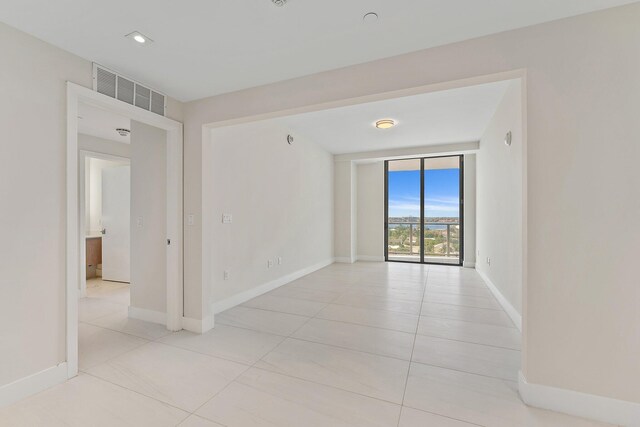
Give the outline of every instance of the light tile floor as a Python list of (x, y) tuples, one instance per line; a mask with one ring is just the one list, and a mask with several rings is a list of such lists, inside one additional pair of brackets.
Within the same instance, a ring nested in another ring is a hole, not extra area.
[(80, 300), (80, 376), (0, 411), (0, 426), (242, 426), (390, 426), (397, 427), (532, 426), (582, 427), (602, 424), (525, 406), (518, 397), (516, 381), (520, 363), (520, 335), (475, 271), (456, 267), (385, 263), (359, 263), (351, 265), (337, 263), (216, 316), (216, 328), (202, 336), (183, 331), (171, 334), (161, 326), (127, 318), (128, 286), (98, 281), (89, 282), (88, 297)]

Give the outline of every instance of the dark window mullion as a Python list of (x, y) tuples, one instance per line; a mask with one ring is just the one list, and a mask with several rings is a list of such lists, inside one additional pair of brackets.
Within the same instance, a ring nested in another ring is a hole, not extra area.
[(424, 167), (425, 165), (424, 158), (421, 158), (420, 161), (421, 168), (420, 177), (420, 263), (425, 263), (424, 236), (425, 220), (424, 215), (425, 211), (424, 206), (424, 193), (425, 189), (424, 176)]

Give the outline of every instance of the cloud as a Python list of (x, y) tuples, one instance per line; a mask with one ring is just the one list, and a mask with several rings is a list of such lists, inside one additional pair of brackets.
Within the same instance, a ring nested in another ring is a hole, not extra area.
[(458, 205), (460, 200), (456, 197), (428, 197), (424, 200), (428, 203), (434, 203), (453, 204)]

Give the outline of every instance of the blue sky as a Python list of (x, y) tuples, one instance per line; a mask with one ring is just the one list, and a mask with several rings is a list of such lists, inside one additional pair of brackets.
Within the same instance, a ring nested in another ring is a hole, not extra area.
[[(425, 217), (459, 217), (459, 169), (439, 169), (437, 170), (425, 170)], [(420, 170), (416, 171), (390, 171), (388, 177), (389, 199), (389, 217), (420, 216)]]

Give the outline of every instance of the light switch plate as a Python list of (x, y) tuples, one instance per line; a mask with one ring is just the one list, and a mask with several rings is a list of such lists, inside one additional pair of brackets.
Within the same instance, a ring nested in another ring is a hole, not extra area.
[(195, 223), (195, 215), (193, 214), (188, 214), (187, 217), (187, 225), (189, 226), (193, 226)]
[(223, 214), (222, 217), (222, 222), (223, 224), (227, 224), (232, 223), (233, 217), (232, 219), (232, 214)]

